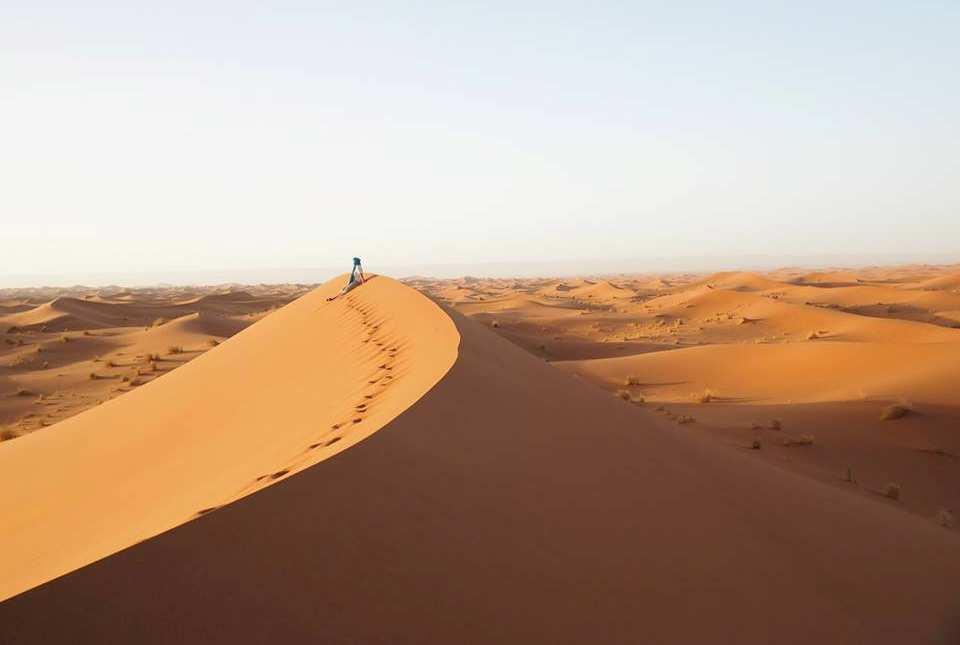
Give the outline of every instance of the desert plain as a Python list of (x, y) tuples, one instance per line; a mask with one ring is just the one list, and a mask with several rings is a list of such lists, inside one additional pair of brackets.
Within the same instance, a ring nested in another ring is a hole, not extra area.
[(344, 276), (321, 285), (230, 285), (215, 287), (8, 289), (0, 292), (0, 481), (0, 639), (4, 642), (630, 642), (937, 643), (960, 639), (960, 434), (960, 265), (500, 279), (377, 276), (333, 302)]

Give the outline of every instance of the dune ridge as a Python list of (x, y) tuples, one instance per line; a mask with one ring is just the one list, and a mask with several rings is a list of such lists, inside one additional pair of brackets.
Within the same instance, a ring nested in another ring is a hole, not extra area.
[[(325, 300), (343, 281), (332, 281), (241, 332), (200, 357), (157, 380), (60, 423), (54, 428), (0, 444), (0, 486), (21, 493), (0, 498), (0, 598), (5, 598), (115, 552), (260, 489), (351, 446), (379, 429), (431, 388), (455, 360), (458, 337), (453, 324), (433, 303), (388, 278), (380, 277), (332, 304)], [(198, 323), (189, 317), (140, 334), (155, 334), (162, 343), (182, 325)]]

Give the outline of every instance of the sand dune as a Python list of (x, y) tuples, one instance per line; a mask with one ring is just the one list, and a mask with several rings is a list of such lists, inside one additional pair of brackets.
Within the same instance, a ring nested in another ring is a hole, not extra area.
[[(954, 467), (960, 453), (960, 392), (956, 387), (960, 357), (960, 306), (955, 292), (917, 287), (957, 275), (957, 266), (911, 266), (811, 272), (807, 269), (784, 269), (768, 273), (726, 272), (708, 275), (678, 274), (662, 277), (669, 289), (650, 291), (643, 287), (658, 279), (648, 275), (616, 276), (616, 283), (637, 292), (637, 298), (597, 303), (567, 295), (582, 281), (564, 279), (520, 281), (513, 295), (535, 289), (543, 299), (502, 309), (481, 301), (449, 303), (527, 351), (612, 392), (623, 389), (634, 399), (643, 398), (665, 418), (681, 424), (704, 439), (740, 450), (757, 440), (763, 447), (758, 458), (824, 482), (834, 483), (855, 468), (859, 487), (876, 491), (893, 481), (910, 493), (902, 495), (896, 507), (936, 522), (942, 509), (960, 516), (960, 472)], [(908, 405), (910, 415), (895, 421), (884, 420), (887, 405)], [(419, 287), (441, 299), (445, 281), (425, 282)], [(789, 442), (813, 436), (816, 442), (798, 451)], [(466, 298), (485, 283), (476, 281), (460, 292)], [(710, 389), (712, 405), (698, 404)], [(770, 429), (775, 419), (783, 431)]]
[[(795, 475), (696, 437), (542, 362), (453, 311), (455, 330), (423, 332), (432, 354), (405, 376), (431, 371), (430, 390), (362, 444), (256, 493), (0, 605), (0, 637), (7, 642), (514, 642), (668, 642), (895, 643), (950, 642), (960, 626), (955, 584), (960, 577), (960, 545), (956, 535), (877, 501)], [(293, 346), (336, 346), (314, 339), (321, 328), (356, 355), (354, 323), (341, 333), (335, 323), (358, 315), (345, 306), (306, 316), (306, 298), (249, 329), (177, 374), (184, 384), (205, 370), (220, 373), (268, 345), (279, 357), (261, 361), (256, 384), (232, 430), (254, 427), (257, 440), (233, 441), (229, 462), (246, 461), (278, 440), (250, 417), (278, 415), (274, 399), (293, 386), (283, 374), (310, 365), (302, 395), (328, 397), (353, 368), (350, 355), (331, 362), (290, 359)], [(420, 295), (380, 278), (354, 293), (356, 305), (385, 315), (402, 303), (423, 315), (393, 315), (391, 334), (419, 334), (415, 327), (443, 326), (443, 319)], [(221, 473), (220, 436), (204, 453), (204, 471)], [(265, 379), (286, 380), (264, 399)], [(143, 403), (164, 381), (136, 393)], [(312, 422), (290, 449), (318, 430)], [(415, 356), (423, 346), (411, 342), (406, 350)], [(209, 418), (201, 426), (219, 436)]]
[(155, 287), (130, 290), (111, 288), (96, 290), (86, 287), (0, 290), (6, 309), (0, 311), (0, 427), (0, 441), (48, 427), (174, 370), (305, 292), (299, 285), (255, 285), (241, 290), (233, 287)]
[(771, 403), (803, 403), (868, 399), (894, 401), (907, 399), (915, 403), (948, 405), (956, 403), (956, 384), (960, 382), (960, 343), (941, 344), (815, 342), (805, 343), (746, 345), (714, 345), (622, 357), (554, 363), (560, 368), (620, 386), (631, 376), (638, 377), (644, 390), (658, 400), (690, 400), (690, 391), (698, 394), (709, 388), (718, 399)]
[[(355, 294), (330, 304), (324, 298), (338, 288), (333, 282), (291, 304), (176, 371), (112, 401), (59, 423), (56, 428), (0, 444), (0, 485), (7, 491), (28, 491), (28, 496), (6, 495), (0, 500), (0, 597), (10, 596), (126, 547), (268, 485), (355, 444), (390, 421), (427, 391), (448, 369), (456, 357), (457, 333), (449, 319), (430, 301), (386, 278), (376, 278)], [(140, 334), (179, 333), (177, 321)]]

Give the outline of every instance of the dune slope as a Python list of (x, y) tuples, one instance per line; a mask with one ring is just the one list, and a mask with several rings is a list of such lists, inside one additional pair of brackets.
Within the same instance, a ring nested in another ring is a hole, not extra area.
[(450, 371), (430, 391), (379, 432), (352, 449), (235, 503), (0, 604), (0, 640), (22, 643), (165, 642), (239, 643), (252, 642), (581, 642), (921, 643), (956, 638), (960, 607), (953, 591), (960, 576), (960, 542), (954, 534), (868, 499), (782, 471), (699, 439), (548, 366), (473, 321), (451, 312), (461, 337), (459, 355)]
[(0, 497), (0, 598), (5, 598), (115, 552), (271, 484), (360, 441), (390, 421), (432, 387), (455, 361), (459, 337), (449, 318), (428, 299), (388, 278), (379, 277), (334, 303), (324, 301), (343, 281), (335, 280), (283, 308), (186, 365), (138, 389), (58, 424), (56, 428), (0, 444), (0, 487), (9, 493)]

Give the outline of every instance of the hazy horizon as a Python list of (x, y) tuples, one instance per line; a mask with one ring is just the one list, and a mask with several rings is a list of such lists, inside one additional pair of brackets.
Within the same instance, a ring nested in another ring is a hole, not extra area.
[[(917, 257), (906, 255), (851, 256), (847, 255), (774, 256), (754, 255), (735, 258), (717, 256), (576, 261), (562, 260), (511, 263), (493, 262), (468, 264), (396, 265), (368, 268), (368, 272), (380, 273), (398, 278), (421, 277), (447, 279), (469, 276), (488, 278), (519, 278), (697, 273), (728, 271), (767, 271), (790, 268), (815, 270), (820, 269), (855, 269), (873, 266), (924, 265), (938, 266), (960, 264), (960, 256), (950, 255)], [(346, 268), (331, 266), (257, 267), (226, 269), (173, 269), (136, 272), (89, 272), (0, 275), (0, 289), (85, 286), (90, 287), (118, 286), (125, 287), (144, 287), (164, 285), (195, 286), (235, 283), (240, 284), (320, 283), (346, 272)]]
[(160, 276), (177, 272), (243, 274), (254, 266), (294, 274), (306, 267), (342, 267), (356, 253), (380, 267), (523, 266), (557, 263), (586, 264), (572, 272), (653, 257), (688, 261), (702, 256), (798, 258), (848, 257), (943, 258), (960, 254), (960, 93), (956, 80), (960, 3), (822, 2), (777, 6), (759, 2), (707, 3), (497, 3), (476, 7), (429, 3), (414, 7), (392, 2), (270, 7), (247, 2), (75, 4), (13, 0), (0, 8), (1, 137), (3, 282), (36, 276)]

